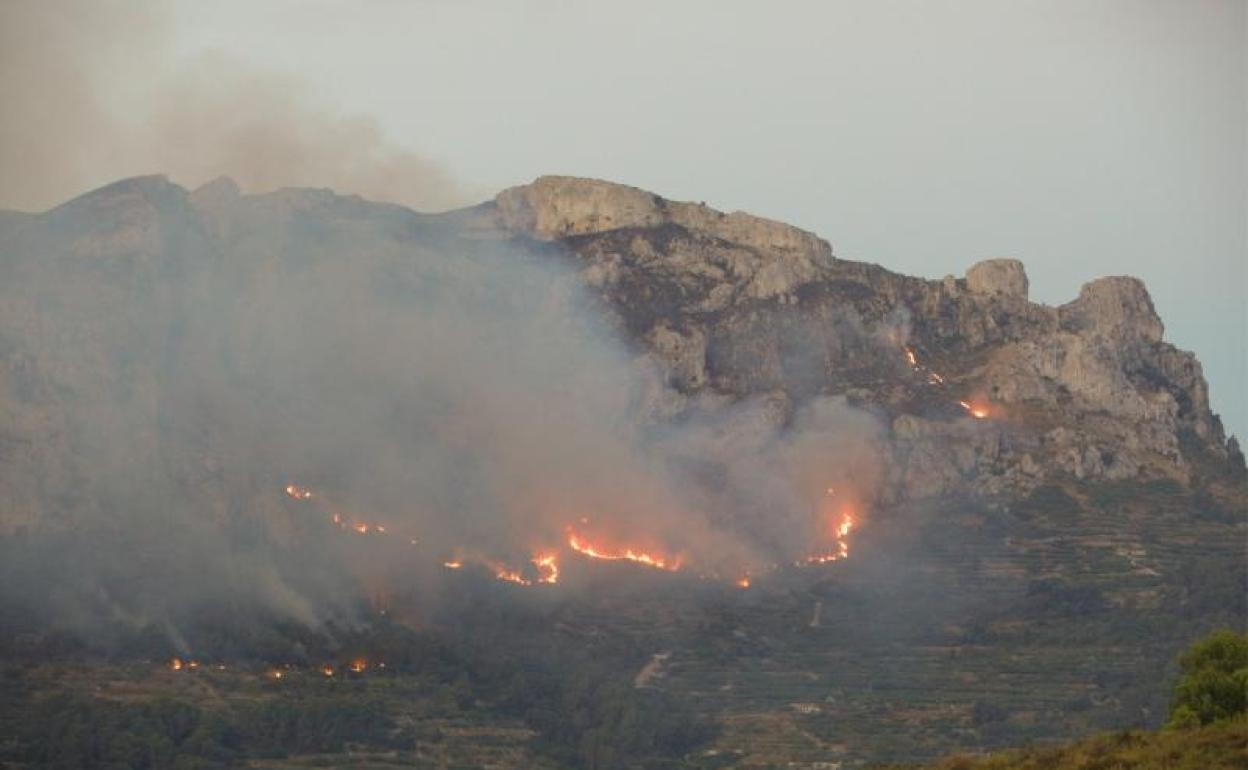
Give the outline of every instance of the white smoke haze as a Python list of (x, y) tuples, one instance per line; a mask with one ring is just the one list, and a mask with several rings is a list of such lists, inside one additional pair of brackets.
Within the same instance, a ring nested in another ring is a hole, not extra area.
[(343, 115), (319, 101), (307, 85), (291, 75), (261, 70), (220, 54), (209, 53), (187, 61), (174, 59), (167, 48), (172, 29), (168, 8), (157, 3), (135, 3), (116, 0), (15, 0), (0, 5), (0, 150), (0, 208), (40, 212), (93, 187), (136, 174), (163, 173), (192, 188), (220, 175), (230, 176), (246, 190), (260, 192), (289, 186), (325, 187), (426, 210), (444, 210), (469, 203), (474, 196), (438, 165), (392, 140), (371, 117)]
[[(127, 296), (135, 267), (97, 250), (129, 244), (130, 220), (103, 221), (96, 202), (120, 199), (111, 189), (57, 211), (30, 238), (4, 246), (4, 279), (43, 298), (22, 311), (43, 324), (22, 342), (49, 351), (59, 378), (88, 386), (54, 401), (67, 415), (76, 469), (51, 496), (66, 503), (57, 520), (70, 545), (42, 546), (31, 553), (55, 555), (7, 564), (8, 591), (40, 597), (62, 625), (88, 635), (101, 623), (170, 626), (175, 644), (199, 645), (179, 621), (193, 606), (241, 606), (313, 627), (354, 621), (363, 598), (386, 603), (393, 595), (436, 604), (440, 585), (459, 576), (441, 567), (448, 558), (529, 571), (534, 554), (558, 552), (564, 568), (585, 560), (567, 549), (568, 528), (607, 549), (631, 548), (659, 554), (688, 573), (723, 582), (836, 549), (835, 527), (847, 511), (863, 522), (881, 476), (880, 428), (874, 418), (828, 397), (796, 405), (780, 394), (698, 411), (677, 424), (655, 423), (644, 410), (647, 360), (623, 338), (568, 256), (512, 244), (459, 239), (443, 220), (310, 190), (233, 199), (225, 182), (196, 195), (198, 212), (181, 191), (159, 182), (136, 182), (168, 215), (150, 264), (154, 291)], [(313, 491), (306, 501), (284, 495), (287, 483)], [(228, 240), (202, 236), (198, 217)], [(541, 590), (578, 591), (571, 579)], [(365, 538), (349, 531), (359, 521), (374, 531)]]
[[(171, 198), (176, 233), (109, 221), (75, 203), (48, 216), (32, 239), (1, 243), (6, 301), (17, 317), (37, 320), (18, 340), (38, 350), (50, 380), (78, 390), (66, 412), (39, 429), (70, 438), (74, 464), (43, 479), (0, 480), (36, 489), (31, 499), (56, 501), (41, 521), (57, 534), (6, 565), (6, 594), (34, 602), (66, 628), (91, 637), (104, 625), (159, 626), (179, 650), (197, 645), (179, 629), (192, 607), (218, 605), (272, 614), (312, 627), (356, 618), (360, 598), (412, 592), (436, 599), (443, 560), (461, 555), (524, 569), (534, 553), (565, 549), (569, 526), (597, 542), (654, 552), (716, 580), (762, 571), (835, 546), (832, 529), (847, 510), (861, 523), (877, 490), (882, 462), (877, 421), (833, 398), (800, 405), (769, 395), (665, 424), (645, 412), (649, 363), (623, 339), (567, 260), (505, 244), (467, 243), (395, 206), (360, 211), (326, 193), (288, 192), (236, 201), (224, 182), (196, 196), (197, 213)], [(168, 22), (159, 6), (18, 0), (0, 6), (0, 166), (0, 206), (39, 211), (95, 185), (144, 171), (162, 171), (189, 187), (225, 174), (252, 192), (288, 186), (327, 187), (428, 210), (468, 203), (464, 189), (438, 166), (396, 144), (369, 118), (340, 116), (292, 78), (213, 55), (172, 69), (153, 88), (144, 73), (163, 70)], [(118, 260), (154, 288), (135, 296), (104, 258), (133, 239), (142, 267)], [(386, 538), (354, 538), (329, 524), (331, 516), (387, 527)], [(305, 502), (281, 494), (291, 482), (314, 491)], [(201, 216), (221, 242), (204, 239), (189, 218)]]

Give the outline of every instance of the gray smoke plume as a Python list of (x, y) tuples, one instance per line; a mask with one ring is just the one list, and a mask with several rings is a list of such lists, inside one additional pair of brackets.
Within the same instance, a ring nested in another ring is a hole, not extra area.
[(369, 116), (340, 116), (293, 76), (258, 70), (216, 54), (184, 62), (175, 60), (166, 49), (171, 25), (161, 4), (97, 0), (16, 0), (0, 4), (0, 163), (0, 208), (41, 211), (85, 190), (137, 173), (162, 172), (191, 187), (225, 173), (246, 189), (261, 192), (285, 186), (331, 187), (424, 210), (443, 210), (467, 203), (469, 195), (443, 169), (390, 139)]
[[(534, 556), (558, 551), (564, 567), (586, 561), (567, 547), (570, 531), (609, 551), (642, 550), (708, 579), (724, 580), (837, 549), (836, 527), (851, 513), (860, 525), (880, 481), (881, 444), (877, 421), (836, 399), (814, 398), (801, 405), (780, 394), (694, 410), (675, 422), (653, 422), (644, 411), (654, 365), (588, 288), (572, 258), (548, 247), (470, 237), (462, 216), (434, 217), (316, 190), (242, 196), (225, 180), (192, 194), (159, 179), (139, 179), (93, 193), (43, 216), (16, 223), (0, 240), (1, 377), (0, 430), (11, 450), (0, 470), (9, 533), (22, 525), (32, 540), (4, 563), (7, 596), (35, 600), (65, 626), (95, 636), (100, 623), (169, 628), (168, 638), (199, 646), (184, 624), (189, 607), (241, 605), (314, 627), (352, 618), (362, 596), (384, 604), (397, 594), (436, 598), (451, 559), (479, 569), (507, 568), (537, 581)], [(310, 498), (284, 493), (290, 485), (310, 490)]]

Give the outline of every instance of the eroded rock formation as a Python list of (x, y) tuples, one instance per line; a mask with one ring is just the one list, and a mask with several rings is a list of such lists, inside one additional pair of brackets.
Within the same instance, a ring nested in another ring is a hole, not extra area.
[[(312, 189), (243, 196), (230, 180), (218, 180), (192, 193), (155, 176), (116, 183), (39, 216), (0, 216), (0, 530), (57, 520), (61, 509), (89, 510), (100, 498), (85, 480), (81, 457), (115, 456), (149, 469), (153, 495), (189, 488), (218, 501), (219, 516), (239, 507), (237, 490), (267, 485), (244, 460), (222, 452), (223, 421), (200, 403), (179, 400), (179, 355), (220, 355), (223, 382), (231, 367), (246, 367), (247, 306), (235, 308), (239, 350), (180, 350), (178, 340), (207, 288), (263, 298), (265, 285), (312, 279), (325, 264), (352, 259), (360, 302), (397, 284), (428, 254), (482, 242), (502, 243), (569, 259), (638, 356), (637, 367), (648, 389), (639, 399), (642, 420), (659, 423), (709, 414), (751, 398), (763, 405), (757, 423), (778, 431), (804, 403), (818, 396), (837, 397), (876, 416), (888, 441), (890, 460), (878, 497), (889, 502), (955, 493), (1018, 493), (1054, 478), (1191, 480), (1193, 453), (1243, 465), (1212, 411), (1198, 360), (1163, 340), (1163, 326), (1142, 283), (1126, 276), (1092, 280), (1072, 302), (1056, 308), (1030, 302), (1022, 263), (998, 258), (972, 266), (963, 279), (926, 280), (835, 257), (828, 243), (813, 234), (775, 221), (674, 201), (631, 187), (585, 179), (547, 176), (474, 208), (435, 216)], [(109, 421), (123, 418), (144, 428), (126, 433), (124, 445), (104, 447)], [(960, 401), (982, 408), (987, 416), (977, 419)]]
[[(836, 259), (826, 242), (798, 228), (740, 213), (723, 214), (698, 204), (671, 202), (643, 190), (594, 180), (548, 177), (505, 192), (479, 213), (492, 227), (523, 237), (562, 243), (579, 257), (586, 282), (598, 290), (631, 336), (642, 343), (664, 371), (663, 392), (648, 399), (660, 419), (670, 419), (759, 393), (782, 392), (792, 407), (817, 394), (838, 394), (879, 413), (889, 426), (894, 453), (884, 497), (914, 498), (970, 489), (990, 493), (1024, 490), (1059, 473), (1092, 479), (1189, 478), (1190, 468), (1181, 446), (1184, 434), (1194, 435), (1215, 456), (1227, 458), (1228, 448), (1219, 420), (1209, 410), (1207, 388), (1196, 357), (1163, 341), (1163, 326), (1141, 281), (1112, 276), (1087, 283), (1075, 300), (1056, 308), (1029, 302), (1025, 267), (1015, 259), (992, 259), (970, 266), (964, 279), (929, 281), (900, 275), (872, 265)], [(990, 417), (978, 420), (959, 406), (960, 401), (982, 403)]]

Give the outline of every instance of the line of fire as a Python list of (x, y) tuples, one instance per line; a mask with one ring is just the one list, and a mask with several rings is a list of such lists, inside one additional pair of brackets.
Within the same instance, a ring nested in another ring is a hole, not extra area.
[[(566, 556), (574, 556), (590, 562), (619, 562), (663, 572), (690, 571), (701, 579), (723, 580), (741, 589), (750, 588), (758, 578), (779, 568), (778, 564), (751, 567), (726, 576), (717, 571), (702, 571), (682, 553), (669, 553), (658, 547), (646, 547), (597, 534), (592, 536), (584, 528), (591, 520), (581, 516), (576, 523), (565, 526), (563, 542), (535, 550), (526, 564), (516, 564), (464, 549), (456, 549), (441, 560), (441, 567), (454, 572), (471, 567), (483, 569), (499, 581), (525, 587), (557, 585), (560, 580), (560, 560)], [(791, 562), (796, 567), (828, 564), (849, 559), (851, 551), (851, 535), (860, 525), (862, 516), (853, 503), (838, 500), (836, 488), (828, 487), (824, 494), (826, 499), (815, 506), (814, 515), (822, 521), (828, 547)], [(343, 532), (361, 536), (392, 536), (386, 524), (330, 509), (329, 520), (333, 527)], [(921, 363), (914, 348), (900, 344), (906, 364), (932, 387), (947, 389), (945, 377)], [(994, 406), (979, 400), (956, 399), (956, 403), (972, 418), (982, 421), (994, 417)], [(292, 481), (283, 488), (286, 496), (298, 502), (321, 502), (325, 496)], [(420, 545), (419, 537), (407, 536), (407, 544), (414, 547)]]

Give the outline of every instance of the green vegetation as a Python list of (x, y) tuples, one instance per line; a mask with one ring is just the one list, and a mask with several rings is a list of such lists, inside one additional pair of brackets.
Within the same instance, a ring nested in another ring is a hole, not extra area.
[[(1218, 513), (1198, 494), (1165, 481), (1145, 485), (1081, 484), (1069, 480), (1040, 488), (1026, 500), (954, 500), (876, 518), (854, 540), (854, 558), (822, 569), (783, 569), (759, 579), (749, 592), (674, 575), (596, 566), (555, 590), (523, 590), (468, 571), (447, 581), (431, 606), (419, 591), (395, 596), (387, 615), (361, 605), (351, 622), (308, 628), (275, 621), (245, 603), (175, 606), (163, 621), (142, 626), (93, 624), (90, 638), (48, 622), (48, 612), (9, 585), (0, 592), (0, 767), (344, 767), (711, 768), (932, 761), (958, 751), (986, 752), (1024, 745), (1054, 746), (1095, 733), (1107, 759), (1132, 751), (1171, 751), (1181, 738), (1117, 732), (1171, 726), (1174, 734), (1199, 736), (1200, 723), (1227, 713), (1241, 665), (1220, 666), (1239, 645), (1220, 644), (1176, 662), (1193, 637), (1246, 618), (1243, 498), (1220, 498)], [(65, 543), (0, 538), (0, 565), (51, 559)], [(388, 666), (326, 678), (316, 668), (359, 657)], [(210, 665), (174, 674), (160, 661), (191, 654)], [(666, 655), (648, 687), (636, 687), (635, 675), (660, 653)], [(280, 683), (264, 677), (267, 668), (288, 665)], [(1168, 684), (1181, 679), (1192, 684), (1172, 699)], [(1048, 757), (1056, 748), (1011, 754)]]
[[(641, 766), (684, 767), (681, 759), (715, 736), (711, 724), (673, 694), (632, 685), (640, 662), (624, 649), (626, 639), (597, 656), (582, 643), (561, 643), (532, 636), (509, 644), (464, 640), (453, 647), (430, 633), (417, 633), (385, 622), (355, 636), (341, 636), (343, 648), (329, 677), (317, 665), (297, 664), (276, 668), (254, 660), (174, 670), (163, 661), (6, 663), (0, 672), (0, 767), (61, 768), (218, 768), (245, 766), (261, 760), (277, 767), (344, 766), (367, 754), (371, 766), (438, 767), (517, 766), (536, 768), (571, 767), (601, 770)], [(344, 663), (358, 657), (388, 662), (356, 672)], [(522, 620), (499, 618), (497, 633), (523, 626)]]
[(1176, 686), (1167, 726), (1177, 728), (1206, 725), (1248, 713), (1248, 636), (1224, 628), (1196, 643), (1180, 657), (1182, 675)]
[(62, 694), (34, 703), (17, 736), (24, 748), (17, 757), (42, 768), (108, 768), (223, 767), (242, 757), (282, 757), (292, 754), (343, 751), (349, 742), (390, 744), (386, 737), (392, 725), (376, 699), (353, 697), (317, 697), (309, 699), (238, 704), (231, 708), (211, 710), (167, 698), (135, 704), (77, 695)]
[(1129, 731), (1103, 735), (1063, 747), (1016, 750), (977, 758), (959, 756), (926, 766), (926, 770), (1242, 770), (1248, 762), (1248, 721), (1242, 717), (1208, 726), (1174, 731), (1151, 732)]
[(1248, 636), (1223, 628), (1194, 643), (1179, 659), (1182, 674), (1175, 687), (1167, 729), (1156, 732), (1128, 731), (1101, 735), (1066, 746), (1008, 751), (984, 757), (957, 756), (925, 767), (932, 770), (1238, 770), (1248, 765)]

